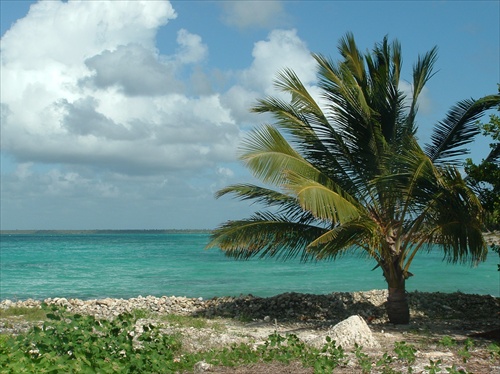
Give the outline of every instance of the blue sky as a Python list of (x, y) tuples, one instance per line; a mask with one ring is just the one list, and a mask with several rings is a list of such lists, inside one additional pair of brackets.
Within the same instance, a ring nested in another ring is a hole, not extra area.
[[(439, 49), (436, 73), (422, 93), (418, 120), (420, 140), (425, 143), (433, 124), (444, 117), (450, 106), (460, 100), (495, 93), (500, 79), (500, 3), (496, 1), (212, 1), (1, 1), (1, 195), (0, 228), (5, 229), (110, 229), (213, 228), (226, 220), (246, 217), (254, 208), (244, 203), (226, 198), (214, 200), (214, 192), (229, 184), (254, 180), (236, 159), (237, 146), (248, 131), (267, 119), (247, 112), (257, 98), (276, 93), (272, 83), (277, 72), (284, 67), (291, 67), (311, 90), (315, 90), (315, 66), (310, 53), (320, 53), (338, 60), (337, 41), (350, 30), (362, 51), (369, 49), (386, 35), (402, 43), (404, 72), (400, 88), (410, 91), (411, 68), (417, 57), (437, 45)], [(489, 138), (478, 138), (471, 148), (472, 158), (479, 160), (487, 154)]]

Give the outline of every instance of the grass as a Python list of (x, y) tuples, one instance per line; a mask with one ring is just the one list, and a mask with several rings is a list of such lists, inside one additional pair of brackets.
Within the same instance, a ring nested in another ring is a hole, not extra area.
[(141, 319), (154, 319), (163, 322), (167, 323), (172, 326), (183, 328), (189, 328), (202, 329), (209, 328), (218, 331), (222, 331), (227, 328), (223, 324), (216, 321), (210, 320), (200, 317), (196, 317), (183, 315), (171, 314), (166, 314), (166, 315), (155, 313), (149, 310), (145, 309), (133, 309), (130, 314), (134, 320)]
[(39, 308), (19, 307), (12, 307), (5, 309), (0, 309), (0, 318), (9, 320), (10, 319), (22, 319), (29, 322), (41, 321), (46, 319), (47, 315), (46, 310)]
[(151, 318), (155, 317), (155, 314), (149, 310), (147, 309), (135, 309), (130, 312), (130, 313), (133, 318), (137, 320), (138, 319), (144, 319)]
[(194, 328), (198, 329), (209, 328), (215, 329), (221, 331), (219, 330), (225, 329), (223, 325), (216, 322), (211, 323), (206, 319), (198, 317), (187, 316), (171, 314), (167, 314), (169, 315), (162, 316), (161, 320), (170, 324), (171, 325), (178, 327)]

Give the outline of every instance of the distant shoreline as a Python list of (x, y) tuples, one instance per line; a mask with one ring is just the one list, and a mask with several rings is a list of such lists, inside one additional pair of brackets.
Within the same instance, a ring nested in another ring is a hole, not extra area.
[[(69, 230), (44, 230), (0, 230), (0, 235), (73, 235), (96, 234), (210, 234), (212, 230), (210, 229), (117, 229)], [(500, 245), (500, 231), (494, 231), (492, 232), (487, 232), (483, 233), (486, 242), (488, 246), (493, 245)]]
[(66, 234), (70, 235), (72, 234), (76, 235), (83, 234), (171, 234), (184, 233), (188, 234), (199, 233), (209, 233), (212, 231), (208, 229), (97, 229), (95, 230), (0, 230), (0, 235), (25, 235), (48, 234)]

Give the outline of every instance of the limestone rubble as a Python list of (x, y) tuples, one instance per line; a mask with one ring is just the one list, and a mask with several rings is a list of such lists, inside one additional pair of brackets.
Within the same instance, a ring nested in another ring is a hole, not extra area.
[[(387, 296), (387, 290), (373, 290), (365, 292), (337, 292), (323, 295), (287, 293), (265, 298), (248, 295), (243, 295), (236, 297), (218, 297), (209, 299), (168, 296), (157, 297), (151, 296), (122, 299), (107, 298), (96, 300), (89, 300), (58, 298), (50, 298), (43, 301), (49, 305), (65, 306), (69, 312), (94, 315), (98, 318), (112, 318), (122, 313), (129, 313), (137, 309), (164, 314), (175, 314), (208, 317), (224, 317), (250, 321), (261, 320), (286, 322), (293, 321), (306, 321), (336, 323), (353, 315), (359, 315), (372, 323), (387, 323), (384, 304)], [(411, 315), (412, 319), (425, 318), (475, 320), (497, 318), (500, 310), (500, 298), (488, 295), (479, 295), (459, 293), (429, 293), (416, 291), (408, 293)], [(0, 308), (17, 307), (40, 307), (42, 300), (27, 299), (23, 301), (1, 300)]]

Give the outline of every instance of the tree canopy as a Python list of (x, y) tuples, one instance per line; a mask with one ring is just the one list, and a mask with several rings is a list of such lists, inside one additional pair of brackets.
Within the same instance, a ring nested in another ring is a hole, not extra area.
[[(477, 123), (485, 136), (491, 137), (493, 141), (490, 145), (490, 152), (487, 157), (478, 164), (473, 163), (471, 158), (466, 159), (465, 169), (469, 183), (478, 195), (486, 211), (486, 217), (485, 224), (487, 230), (500, 230), (500, 116), (496, 114), (491, 114), (487, 123)], [(500, 106), (496, 109), (500, 112)]]
[(316, 53), (319, 97), (309, 91), (291, 69), (285, 69), (278, 74), (275, 85), (289, 100), (273, 96), (260, 99), (252, 109), (255, 113), (270, 113), (275, 121), (253, 130), (241, 145), (241, 160), (263, 185), (238, 184), (227, 187), (217, 193), (218, 198), (229, 193), (240, 199), (258, 202), (266, 208), (245, 219), (226, 222), (213, 231), (208, 247), (219, 247), (229, 256), (242, 259), (254, 256), (287, 258), (298, 256), (302, 259), (335, 259), (348, 252), (361, 252), (374, 258), (381, 269), (389, 287), (388, 310), (389, 317), (393, 323), (407, 323), (409, 316), (405, 285), (411, 262), (419, 250), (438, 244), (447, 260), (476, 262), (484, 259), (487, 251), (481, 232), (483, 212), (479, 199), (467, 185), (458, 168), (470, 142), (479, 134), (476, 122), (486, 110), (499, 104), (500, 95), (489, 95), (477, 100), (469, 99), (458, 102), (434, 128), (430, 143), (421, 146), (416, 136), (419, 95), (430, 78), (437, 58), (436, 46), (418, 58), (413, 67), (412, 92), (409, 96), (400, 89), (402, 62), (401, 46), (397, 40), (391, 41), (386, 37), (369, 52), (361, 53), (352, 34), (348, 33), (340, 40), (338, 48), (341, 60), (337, 61)]

